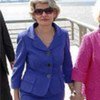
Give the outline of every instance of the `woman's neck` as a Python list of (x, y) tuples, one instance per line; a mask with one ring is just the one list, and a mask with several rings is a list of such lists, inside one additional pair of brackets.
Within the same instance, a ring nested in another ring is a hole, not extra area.
[(43, 33), (41, 34), (47, 34), (54, 33), (54, 27), (53, 29), (52, 25), (48, 26), (45, 26), (41, 27), (43, 26), (39, 26), (36, 28), (36, 32), (39, 34)]

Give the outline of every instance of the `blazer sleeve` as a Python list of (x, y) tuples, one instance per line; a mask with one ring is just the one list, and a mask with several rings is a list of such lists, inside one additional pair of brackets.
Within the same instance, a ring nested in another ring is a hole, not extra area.
[(1, 32), (2, 30), (1, 34), (2, 32), (3, 45), (5, 52), (5, 53), (7, 56), (10, 62), (13, 61), (14, 61), (15, 56), (13, 48), (9, 34), (7, 28), (3, 17), (1, 12), (0, 11), (1, 19), (0, 17), (1, 23)]
[(13, 73), (11, 79), (11, 85), (13, 89), (21, 87), (20, 86), (21, 79), (25, 64), (27, 51), (26, 48), (24, 40), (22, 35), (19, 35), (17, 41), (18, 45), (17, 46), (15, 58), (15, 62), (13, 70)]
[(92, 53), (92, 45), (89, 35), (85, 35), (82, 40), (81, 46), (80, 46), (78, 55), (74, 68), (73, 67), (72, 78), (73, 80), (85, 83), (87, 74), (88, 72), (89, 66), (90, 68)]
[(66, 34), (66, 38), (64, 52), (64, 58), (63, 67), (63, 71), (64, 79), (66, 83), (71, 83), (72, 82), (71, 78), (72, 74), (72, 61), (70, 51), (70, 46), (69, 39), (68, 32), (64, 33)]

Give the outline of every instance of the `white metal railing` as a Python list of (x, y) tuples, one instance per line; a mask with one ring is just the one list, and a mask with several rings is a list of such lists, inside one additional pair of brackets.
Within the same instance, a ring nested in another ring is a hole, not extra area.
[[(81, 42), (81, 37), (88, 32), (92, 31), (96, 28), (91, 25), (88, 25), (85, 23), (80, 22), (76, 20), (69, 18), (59, 18), (54, 22), (56, 23), (61, 27), (68, 30), (69, 32), (69, 34), (71, 42), (72, 45), (76, 45), (79, 46)], [(12, 40), (14, 47), (15, 49), (16, 45), (16, 41), (18, 33), (19, 33), (25, 30), (33, 23), (35, 22), (31, 19), (26, 19), (28, 20), (14, 20), (6, 21), (7, 26)]]

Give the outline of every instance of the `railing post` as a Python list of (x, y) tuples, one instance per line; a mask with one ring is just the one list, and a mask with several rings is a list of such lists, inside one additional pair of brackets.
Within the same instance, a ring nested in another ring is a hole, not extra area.
[(87, 28), (80, 25), (79, 26), (79, 46), (81, 44), (82, 36), (87, 33)]
[(71, 24), (71, 37), (73, 41), (74, 39), (74, 23), (71, 21), (70, 20)]

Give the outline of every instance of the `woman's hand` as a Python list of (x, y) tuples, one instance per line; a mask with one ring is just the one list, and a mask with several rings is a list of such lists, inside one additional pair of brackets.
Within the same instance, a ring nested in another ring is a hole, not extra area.
[(80, 82), (74, 81), (74, 85), (73, 90), (70, 97), (70, 100), (84, 100), (84, 97), (81, 92), (82, 92), (82, 82)]
[(70, 100), (84, 100), (84, 96), (80, 93), (77, 93), (73, 92), (70, 97)]
[(20, 100), (19, 95), (19, 89), (14, 89), (14, 100)]

